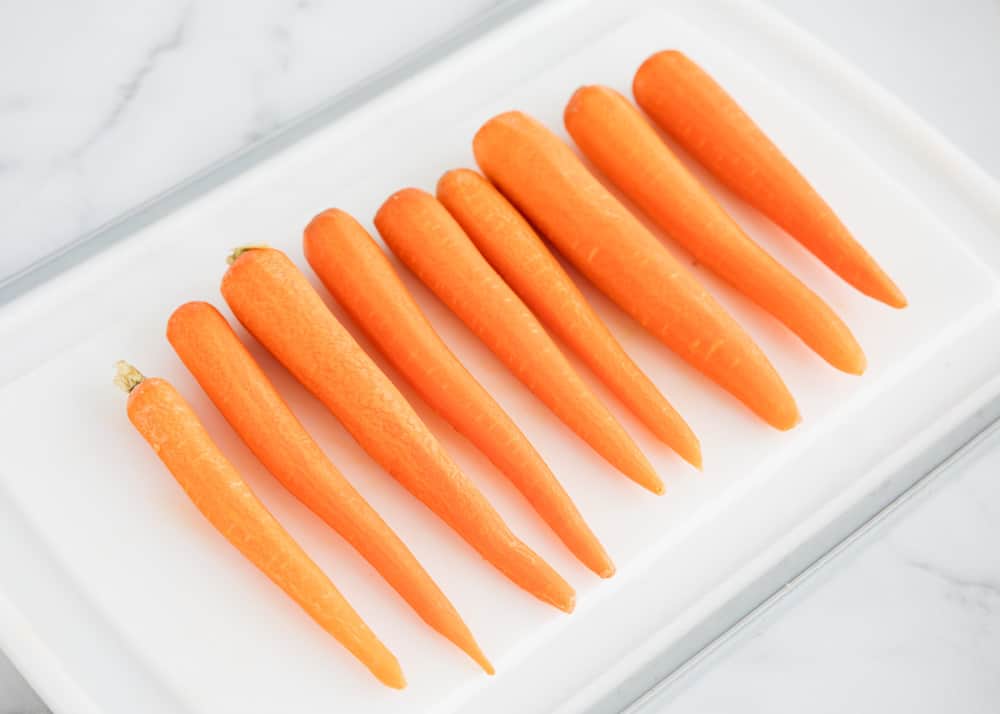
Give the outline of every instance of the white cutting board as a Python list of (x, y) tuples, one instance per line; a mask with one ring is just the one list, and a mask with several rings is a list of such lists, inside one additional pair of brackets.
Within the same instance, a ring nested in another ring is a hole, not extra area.
[[(14, 570), (35, 576), (0, 588), (3, 644), (44, 695), (67, 711), (276, 712), (539, 711), (582, 709), (678, 636), (718, 599), (830, 513), (890, 478), (894, 459), (947, 419), (959, 419), (983, 400), (1000, 358), (998, 259), (961, 220), (987, 222), (943, 195), (939, 208), (916, 196), (912, 167), (874, 159), (851, 141), (855, 127), (894, 121), (917, 150), (905, 156), (927, 176), (953, 166), (955, 194), (996, 191), (892, 105), (861, 101), (870, 88), (772, 17), (742, 3), (553, 1), (532, 9), (489, 35), (0, 311), (0, 509), (10, 534), (33, 549), (10, 554)], [(696, 267), (698, 274), (764, 348), (798, 399), (805, 422), (790, 434), (773, 431), (643, 333), (604, 299), (582, 286), (615, 334), (689, 421), (702, 440), (706, 470), (699, 476), (656, 440), (580, 367), (667, 480), (668, 494), (656, 499), (610, 468), (552, 416), (408, 274), (403, 275), (445, 340), (518, 422), (557, 473), (617, 563), (618, 576), (601, 582), (576, 562), (497, 472), (397, 380), (431, 427), (517, 532), (578, 588), (578, 611), (567, 617), (514, 588), (372, 463), (340, 426), (248, 337), (248, 342), (291, 405), (338, 465), (405, 540), (454, 602), (499, 670), (488, 679), (455, 648), (429, 630), (347, 545), (283, 491), (254, 461), (176, 359), (162, 335), (169, 311), (186, 300), (209, 299), (229, 314), (217, 292), (226, 253), (237, 244), (265, 242), (284, 249), (302, 266), (300, 230), (314, 213), (334, 205), (367, 223), (386, 195), (407, 184), (431, 189), (443, 170), (472, 164), (470, 141), (475, 129), (496, 111), (523, 108), (562, 134), (561, 108), (578, 84), (606, 83), (629, 95), (630, 77), (644, 57), (663, 47), (681, 48), (716, 76), (790, 155), (908, 295), (911, 306), (899, 313), (854, 293), (793, 242), (709, 181), (710, 186), (749, 233), (833, 305), (854, 331), (869, 356), (870, 370), (860, 379), (832, 371), (773, 320)], [(402, 693), (384, 689), (208, 526), (127, 422), (123, 396), (109, 385), (111, 363), (120, 357), (175, 383), (269, 507), (317, 560), (400, 660), (411, 686)], [(782, 89), (804, 83), (819, 96), (856, 92), (828, 124), (821, 103)], [(128, 683), (111, 692), (119, 663), (128, 662)]]

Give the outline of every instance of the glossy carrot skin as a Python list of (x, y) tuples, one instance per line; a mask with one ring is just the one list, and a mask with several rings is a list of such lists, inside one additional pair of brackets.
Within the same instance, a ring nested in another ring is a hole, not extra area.
[(750, 239), (670, 150), (643, 117), (624, 97), (608, 87), (589, 86), (576, 90), (564, 113), (565, 126), (586, 157), (667, 233), (699, 261), (782, 322), (818, 354), (837, 369), (853, 374), (863, 374), (867, 361), (859, 344), (839, 316), (818, 296)]
[(405, 680), (397, 660), (377, 638), (326, 576), (273, 517), (217, 447), (183, 397), (165, 380), (149, 377), (131, 391), (128, 401), (128, 417), (177, 480), (200, 511), (231, 544), (302, 607), (311, 617), (345, 647), (388, 687), (404, 688)]
[(308, 262), (331, 293), (428, 404), (482, 451), (515, 485), (573, 553), (594, 572), (606, 578), (614, 573), (614, 565), (555, 476), (515, 423), (458, 360), (434, 330), (381, 249), (354, 217), (333, 208), (316, 216), (304, 231), (303, 247)]
[(854, 238), (830, 207), (778, 148), (725, 91), (701, 68), (678, 50), (656, 53), (644, 62), (634, 77), (633, 93), (639, 105), (665, 131), (727, 187), (759, 210), (798, 241), (844, 280), (866, 295), (897, 308), (906, 307), (906, 297), (874, 259)]
[(325, 404), (369, 455), (509, 579), (538, 598), (568, 612), (574, 608), (575, 592), (546, 562), (514, 536), (500, 516), (451, 459), (398, 390), (333, 315), (299, 269), (280, 251), (265, 248), (246, 251), (233, 262), (222, 281), (222, 293), (239, 321), (315, 396)]
[(433, 196), (417, 189), (405, 189), (392, 195), (380, 208), (375, 219), (376, 228), (392, 250), (508, 367), (531, 391), (600, 455), (630, 478), (655, 493), (663, 492), (663, 483), (646, 458), (614, 417), (589, 389), (529, 310), (489, 265), (445, 208)]
[(458, 612), (398, 536), (338, 470), (304, 428), (219, 311), (206, 302), (190, 302), (176, 309), (168, 321), (167, 337), (175, 351), (215, 405), (259, 460), (288, 490), (350, 543), (416, 611), (428, 624), (458, 646), (490, 673), (494, 671)]
[(547, 328), (560, 337), (645, 425), (687, 461), (700, 468), (702, 459), (699, 441), (685, 421), (626, 353), (587, 301), (570, 277), (520, 213), (481, 175), (467, 168), (444, 173), (437, 185), (437, 196), (483, 255)]
[(475, 136), (473, 148), (477, 161), (486, 175), (555, 247), (600, 289), (642, 325), (685, 360), (711, 378), (775, 428), (788, 430), (800, 421), (795, 400), (763, 352), (684, 267), (660, 243), (581, 163), (568, 146), (540, 123), (519, 112), (509, 112), (490, 119)]

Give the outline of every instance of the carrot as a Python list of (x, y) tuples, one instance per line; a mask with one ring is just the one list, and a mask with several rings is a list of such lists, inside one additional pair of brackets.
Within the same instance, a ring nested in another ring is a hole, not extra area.
[(696, 64), (679, 51), (671, 50), (654, 54), (643, 63), (634, 77), (633, 93), (638, 103), (654, 121), (724, 184), (796, 239), (844, 280), (866, 295), (899, 309), (908, 305), (905, 296), (876, 262), (852, 236), (830, 207), (754, 122), (720, 86)]
[(175, 310), (167, 324), (167, 339), (200, 385), (262, 464), (294, 495), (349, 542), (421, 616), (423, 620), (463, 650), (489, 674), (494, 671), (457, 611), (401, 540), (355, 488), (340, 473), (306, 431), (221, 314), (211, 304), (191, 301)]
[(606, 87), (590, 86), (577, 90), (566, 107), (564, 117), (566, 128), (585, 155), (670, 236), (688, 250), (695, 258), (778, 319), (834, 367), (853, 374), (862, 374), (867, 366), (864, 353), (846, 325), (824, 301), (750, 239), (661, 140), (637, 109), (618, 93)]
[(481, 450), (515, 485), (574, 554), (600, 577), (611, 577), (615, 568), (604, 550), (551, 470), (513, 421), (456, 358), (434, 330), (380, 248), (360, 224), (347, 213), (335, 209), (322, 212), (311, 221), (304, 233), (304, 255), (324, 284), (415, 389), (440, 415)]
[(145, 379), (132, 365), (119, 361), (115, 382), (129, 394), (127, 408), (129, 419), (174, 476), (194, 504), (214, 527), (250, 561), (303, 608), (316, 622), (335, 638), (387, 686), (402, 689), (406, 683), (396, 658), (379, 640), (322, 571), (274, 518), (215, 444), (189, 405), (170, 383), (160, 378)]
[(575, 591), (546, 562), (514, 536), (498, 513), (455, 464), (403, 396), (329, 310), (298, 268), (280, 250), (256, 248), (237, 252), (221, 284), (223, 296), (241, 323), (310, 391), (326, 405), (362, 447), (378, 463), (513, 582), (540, 599), (570, 613), (574, 607)]
[(600, 289), (668, 347), (719, 384), (777, 429), (789, 429), (799, 421), (798, 409), (785, 384), (756, 344), (657, 239), (587, 170), (566, 144), (535, 120), (519, 112), (509, 112), (490, 119), (476, 134), (473, 147), (477, 161), (486, 175), (557, 248)]
[(380, 208), (375, 218), (375, 225), (385, 241), (396, 254), (509, 368), (539, 399), (598, 453), (623, 473), (654, 493), (663, 493), (663, 483), (646, 458), (618, 422), (585, 384), (529, 310), (489, 265), (445, 208), (432, 196), (418, 189), (405, 189), (390, 196)]
[(647, 427), (688, 461), (700, 469), (702, 459), (698, 439), (683, 419), (626, 353), (559, 263), (552, 255), (528, 223), (492, 185), (476, 172), (465, 168), (444, 173), (437, 185), (437, 196), (484, 256), (546, 326), (561, 338)]

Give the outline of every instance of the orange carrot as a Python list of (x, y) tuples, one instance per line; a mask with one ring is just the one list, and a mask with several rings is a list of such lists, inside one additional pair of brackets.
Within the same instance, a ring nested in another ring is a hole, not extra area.
[(489, 265), (445, 208), (432, 196), (418, 189), (405, 189), (392, 195), (380, 208), (375, 218), (375, 225), (385, 241), (396, 254), (510, 369), (532, 392), (599, 454), (630, 478), (655, 493), (663, 492), (663, 483), (645, 457), (622, 427), (585, 384), (529, 310)]
[(437, 184), (437, 196), (484, 256), (546, 326), (561, 338), (591, 369), (655, 434), (696, 467), (702, 466), (700, 444), (688, 425), (626, 353), (559, 263), (527, 222), (495, 188), (479, 174), (466, 168), (445, 173)]
[(600, 289), (668, 347), (719, 384), (777, 429), (790, 429), (800, 420), (797, 406), (787, 388), (762, 351), (682, 265), (665, 248), (581, 163), (569, 147), (539, 122), (519, 112), (509, 112), (490, 119), (474, 137), (474, 155), (486, 175), (557, 248)]
[(382, 251), (354, 218), (340, 210), (327, 210), (314, 218), (304, 232), (304, 250), (307, 260), (328, 289), (424, 399), (460, 433), (467, 437), (509, 478), (568, 547), (585, 564), (601, 577), (610, 577), (615, 569), (606, 553), (555, 476), (518, 427), (440, 339)]
[(854, 238), (829, 206), (753, 121), (722, 88), (696, 64), (677, 50), (655, 53), (643, 63), (634, 77), (633, 92), (638, 103), (656, 123), (723, 183), (796, 239), (843, 279), (863, 293), (896, 308), (906, 307), (906, 297), (876, 262)]
[(575, 592), (547, 563), (517, 538), (487, 500), (459, 469), (399, 391), (333, 315), (299, 269), (282, 252), (265, 247), (235, 252), (233, 261), (222, 282), (222, 294), (238, 319), (301, 383), (327, 406), (368, 454), (508, 578), (538, 598), (568, 612), (574, 608)]
[(833, 366), (852, 374), (862, 374), (867, 363), (863, 352), (846, 325), (826, 303), (749, 238), (661, 140), (637, 109), (618, 93), (606, 87), (590, 86), (579, 89), (569, 101), (564, 114), (565, 126), (583, 153), (670, 236), (687, 249), (695, 258), (776, 317)]
[(175, 310), (168, 321), (167, 338), (177, 353), (215, 405), (261, 462), (287, 489), (349, 542), (386, 580), (428, 624), (458, 646), (490, 674), (494, 671), (457, 611), (397, 535), (334, 466), (291, 411), (268, 378), (217, 309), (205, 302), (190, 302)]
[(303, 608), (313, 619), (345, 647), (388, 687), (403, 688), (406, 683), (397, 660), (379, 640), (322, 571), (273, 517), (214, 443), (189, 405), (170, 383), (158, 378), (145, 379), (132, 365), (118, 362), (116, 383), (129, 393), (127, 409), (129, 419), (170, 471), (195, 505), (212, 525), (250, 561)]

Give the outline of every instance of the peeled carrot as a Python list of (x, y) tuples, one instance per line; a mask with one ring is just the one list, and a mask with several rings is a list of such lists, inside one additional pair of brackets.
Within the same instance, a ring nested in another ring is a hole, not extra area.
[(291, 411), (268, 378), (217, 309), (205, 302), (190, 302), (176, 309), (168, 321), (167, 339), (215, 405), (259, 460), (287, 489), (350, 543), (387, 581), (428, 624), (458, 646), (491, 675), (494, 671), (457, 611), (397, 535), (334, 466)]
[(896, 308), (906, 307), (906, 297), (876, 262), (854, 238), (829, 206), (792, 164), (730, 96), (700, 67), (678, 50), (655, 53), (643, 63), (634, 77), (633, 93), (640, 106), (693, 157), (733, 191), (759, 210), (803, 245), (843, 279), (861, 292)]
[(240, 322), (310, 391), (329, 408), (367, 453), (501, 572), (529, 593), (569, 613), (574, 608), (575, 592), (545, 561), (514, 536), (498, 513), (455, 464), (403, 396), (339, 322), (295, 265), (281, 252), (267, 247), (238, 251), (222, 281), (222, 294)]
[(583, 296), (572, 280), (520, 213), (482, 176), (467, 168), (444, 173), (437, 185), (437, 197), (453, 216), (483, 255), (546, 326), (561, 338), (647, 427), (688, 461), (700, 469), (702, 457), (698, 439), (683, 419), (627, 354)]
[(529, 310), (489, 265), (445, 208), (432, 196), (418, 189), (404, 189), (390, 196), (377, 212), (375, 224), (384, 240), (400, 259), (489, 347), (530, 390), (599, 454), (630, 478), (655, 493), (663, 492), (663, 483), (646, 458), (618, 422), (585, 384)]
[(129, 419), (174, 476), (194, 504), (214, 527), (250, 561), (303, 608), (313, 619), (344, 646), (384, 684), (399, 689), (407, 685), (396, 658), (379, 640), (322, 571), (274, 518), (215, 444), (189, 405), (170, 383), (158, 378), (146, 379), (131, 365), (119, 361), (115, 382), (129, 394), (127, 409)]
[(452, 426), (477, 446), (514, 484), (575, 555), (602, 578), (614, 574), (614, 565), (555, 476), (515, 423), (458, 360), (434, 330), (380, 248), (360, 224), (347, 213), (335, 209), (322, 212), (311, 221), (304, 233), (304, 252), (309, 263), (333, 295), (417, 391)]
[(565, 126), (584, 154), (671, 237), (687, 249), (695, 258), (785, 324), (819, 355), (836, 368), (855, 375), (865, 372), (866, 356), (846, 325), (824, 301), (750, 239), (676, 157), (636, 109), (622, 96), (608, 87), (590, 86), (579, 89), (569, 101), (564, 114)]
[(599, 288), (656, 337), (778, 429), (789, 429), (799, 421), (799, 412), (791, 394), (762, 351), (684, 267), (666, 249), (581, 163), (569, 147), (539, 122), (519, 112), (509, 112), (490, 119), (476, 134), (473, 147), (477, 161), (486, 175), (557, 248)]

